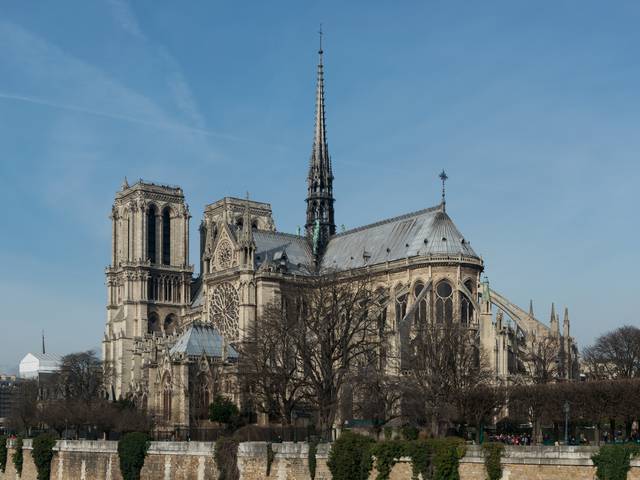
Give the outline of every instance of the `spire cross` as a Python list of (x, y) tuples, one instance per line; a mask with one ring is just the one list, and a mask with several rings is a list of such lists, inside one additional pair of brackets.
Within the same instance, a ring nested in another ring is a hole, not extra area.
[(448, 177), (444, 169), (443, 169), (439, 176), (442, 182), (442, 202), (444, 205), (445, 201), (445, 183), (448, 179)]

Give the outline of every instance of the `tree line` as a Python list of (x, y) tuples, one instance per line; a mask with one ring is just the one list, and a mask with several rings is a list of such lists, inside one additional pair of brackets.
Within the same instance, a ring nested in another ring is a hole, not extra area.
[(30, 436), (37, 430), (54, 430), (60, 438), (64, 435), (76, 437), (85, 436), (99, 438), (106, 437), (112, 432), (123, 433), (136, 431), (149, 432), (152, 427), (150, 418), (127, 400), (113, 402), (107, 401), (104, 391), (107, 378), (111, 375), (110, 369), (101, 362), (93, 351), (70, 354), (62, 357), (59, 372), (45, 375), (38, 379), (23, 380), (17, 384), (13, 405), (8, 418), (8, 428), (16, 433)]

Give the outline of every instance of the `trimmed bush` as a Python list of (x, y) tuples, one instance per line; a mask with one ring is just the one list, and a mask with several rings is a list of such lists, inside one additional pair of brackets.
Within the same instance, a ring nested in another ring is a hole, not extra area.
[(8, 454), (7, 443), (7, 437), (5, 436), (0, 436), (0, 472), (5, 473)]
[(433, 446), (433, 465), (434, 471), (433, 480), (459, 480), (459, 460), (464, 456), (466, 449), (464, 442), (461, 438), (455, 437), (445, 437), (447, 438), (434, 439), (427, 442)]
[(347, 431), (345, 431), (334, 443), (331, 449), (327, 463), (332, 475), (333, 480), (367, 480), (372, 467), (371, 448), (374, 440), (365, 436)]
[(37, 480), (49, 480), (50, 478), (51, 462), (54, 454), (53, 449), (56, 443), (55, 439), (51, 434), (43, 433), (34, 439), (33, 442), (32, 456), (37, 470)]
[(387, 480), (394, 466), (401, 457), (409, 455), (409, 443), (403, 440), (390, 440), (388, 441), (381, 442), (374, 444), (371, 448), (371, 452), (375, 459), (375, 466), (378, 473), (377, 474), (376, 480)]
[(598, 453), (592, 456), (592, 460), (597, 469), (595, 474), (599, 480), (626, 480), (630, 467), (630, 459), (640, 453), (640, 446), (636, 445), (604, 445), (599, 449)]
[(17, 472), (20, 477), (22, 475), (23, 461), (23, 440), (21, 436), (16, 438), (15, 446), (15, 450), (12, 456), (12, 461)]
[(396, 440), (380, 442), (371, 447), (371, 453), (376, 459), (377, 480), (388, 480), (393, 467), (401, 457), (410, 457), (412, 462), (412, 479), (417, 480), (421, 474), (423, 479), (444, 480), (459, 480), (459, 460), (463, 457), (466, 450), (462, 439), (452, 437), (424, 440)]
[(143, 467), (150, 442), (148, 435), (144, 433), (136, 432), (125, 434), (118, 442), (118, 451), (121, 474), (124, 480), (139, 480), (141, 471)]
[(504, 449), (504, 444), (500, 443), (485, 443), (482, 447), (484, 455), (484, 459), (485, 467), (487, 472), (488, 480), (499, 480), (502, 476), (502, 467), (501, 460)]
[(315, 476), (317, 463), (316, 457), (317, 453), (317, 441), (313, 440), (309, 442), (308, 459), (308, 467), (311, 480), (315, 480)]
[(432, 458), (433, 456), (433, 448), (427, 440), (422, 439), (409, 443), (407, 450), (407, 456), (411, 457), (412, 461), (412, 476), (413, 480), (417, 480), (421, 474), (423, 479), (424, 480), (431, 479), (433, 472)]
[(219, 472), (218, 480), (239, 480), (240, 475), (237, 464), (238, 439), (230, 437), (221, 437), (216, 441), (215, 448), (215, 459)]
[(267, 444), (267, 462), (266, 475), (270, 477), (271, 469), (275, 455), (273, 450), (272, 443), (270, 442), (268, 443)]

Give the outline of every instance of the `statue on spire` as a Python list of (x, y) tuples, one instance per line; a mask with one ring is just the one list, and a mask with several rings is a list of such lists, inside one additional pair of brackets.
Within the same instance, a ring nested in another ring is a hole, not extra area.
[(443, 169), (441, 173), (440, 172), (439, 177), (442, 183), (442, 199), (441, 204), (442, 202), (443, 210), (446, 203), (446, 198), (445, 183), (448, 179), (448, 177), (444, 169)]

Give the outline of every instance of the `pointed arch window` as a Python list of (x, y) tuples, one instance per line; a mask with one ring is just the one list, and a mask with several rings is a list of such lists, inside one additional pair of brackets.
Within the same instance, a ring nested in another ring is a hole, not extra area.
[(453, 319), (453, 289), (450, 283), (445, 280), (443, 280), (436, 285), (435, 306), (435, 317), (436, 323), (450, 323)]
[(166, 334), (170, 334), (174, 333), (176, 326), (175, 316), (172, 314), (168, 314), (170, 315), (167, 315), (164, 321), (164, 331)]
[[(474, 311), (473, 305), (470, 300), (464, 292), (460, 292), (460, 322), (465, 325), (472, 324)], [(471, 280), (467, 280), (464, 285), (473, 297), (473, 283)]]
[[(427, 298), (428, 292), (422, 298), (416, 307), (414, 317), (414, 321), (415, 325), (420, 326), (424, 326), (427, 321)], [(414, 298), (417, 299), (421, 294), (424, 288), (424, 284), (421, 282), (417, 282), (414, 287)]]
[(163, 387), (163, 419), (167, 422), (171, 420), (172, 408), (172, 395), (171, 380), (168, 374), (164, 376)]
[(157, 313), (153, 312), (149, 314), (148, 321), (148, 330), (147, 328), (148, 333), (156, 333), (160, 332), (161, 328), (159, 318)]
[(154, 264), (157, 262), (156, 247), (156, 220), (157, 212), (155, 206), (151, 205), (147, 212), (147, 256), (151, 263)]
[(396, 323), (399, 324), (405, 316), (407, 311), (407, 307), (408, 295), (407, 293), (403, 293), (396, 297)]
[(171, 261), (171, 217), (169, 208), (164, 208), (162, 215), (162, 264), (169, 265)]

